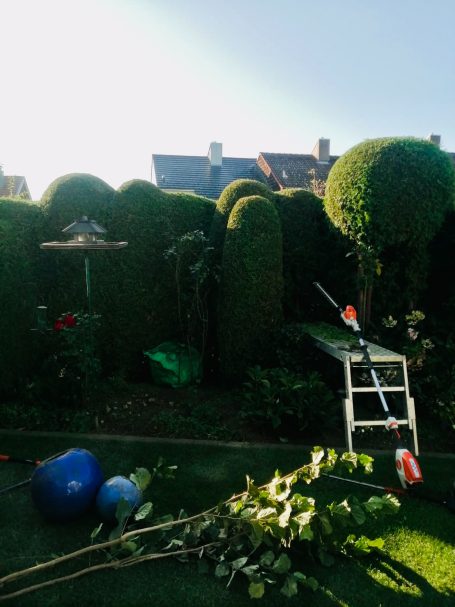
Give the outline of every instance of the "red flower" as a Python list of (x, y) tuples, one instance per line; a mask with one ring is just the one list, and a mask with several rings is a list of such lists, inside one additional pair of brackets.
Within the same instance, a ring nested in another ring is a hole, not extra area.
[(61, 319), (59, 319), (55, 321), (54, 326), (54, 330), (57, 331), (62, 331), (60, 330), (64, 329), (65, 325)]
[(70, 328), (76, 326), (77, 322), (75, 317), (71, 314), (66, 314), (63, 319), (63, 322), (65, 327)]

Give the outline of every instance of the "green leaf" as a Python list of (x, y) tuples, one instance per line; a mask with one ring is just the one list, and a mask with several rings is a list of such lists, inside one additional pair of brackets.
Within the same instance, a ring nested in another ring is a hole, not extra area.
[(248, 590), (250, 598), (255, 599), (259, 599), (263, 596), (265, 591), (265, 587), (264, 582), (250, 582)]
[(313, 577), (308, 577), (302, 584), (308, 587), (315, 592), (319, 587), (319, 582)]
[(288, 575), (285, 580), (283, 587), (279, 591), (284, 595), (289, 598), (296, 595), (298, 592), (297, 579), (292, 575)]
[(101, 530), (103, 526), (103, 523), (99, 523), (101, 524), (93, 530), (90, 536), (91, 539), (93, 540), (97, 537)]
[(228, 563), (223, 561), (216, 566), (215, 571), (215, 576), (218, 577), (223, 577), (229, 575), (230, 571), (230, 567)]
[(330, 522), (328, 514), (323, 512), (319, 514), (319, 519), (321, 523), (322, 527), (322, 534), (325, 535), (329, 535), (333, 533), (333, 528)]
[(122, 549), (127, 551), (133, 554), (134, 553), (137, 551), (138, 547), (136, 543), (132, 541), (125, 541), (127, 542), (122, 542), (120, 546)]
[(257, 519), (263, 519), (271, 517), (273, 514), (275, 518), (277, 513), (276, 508), (272, 507), (267, 507), (269, 508), (264, 508), (260, 510), (257, 514)]
[(242, 568), (246, 563), (248, 561), (248, 557), (242, 557), (235, 560), (230, 563), (233, 570), (238, 570)]
[(287, 527), (291, 513), (292, 513), (292, 506), (288, 503), (286, 503), (284, 511), (281, 514), (278, 518), (278, 520), (279, 526), (284, 528)]
[(372, 540), (365, 536), (361, 536), (357, 539), (355, 535), (349, 535), (344, 544), (345, 547), (349, 549), (357, 556), (361, 556), (369, 554), (372, 552), (376, 552), (383, 553), (384, 541), (382, 538), (377, 538)]
[(320, 463), (324, 456), (324, 450), (323, 448), (319, 446), (314, 446), (312, 452), (311, 451), (312, 463), (316, 465)]
[(134, 518), (136, 521), (148, 519), (153, 513), (153, 506), (152, 502), (145, 502), (139, 509), (136, 513), (135, 512)]
[(273, 572), (280, 574), (286, 573), (290, 568), (292, 564), (290, 559), (288, 555), (284, 553), (282, 553), (279, 557), (274, 563), (272, 568)]
[(373, 466), (374, 458), (365, 454), (358, 454), (358, 461), (360, 465), (364, 467), (365, 473), (370, 474), (373, 470)]
[(269, 567), (273, 562), (275, 559), (275, 554), (270, 550), (262, 554), (260, 558), (259, 562), (261, 566)]
[(299, 539), (303, 541), (304, 540), (311, 541), (314, 539), (314, 535), (313, 531), (310, 526), (311, 525), (304, 525), (299, 528)]
[(117, 505), (115, 516), (117, 521), (119, 525), (123, 525), (124, 523), (132, 513), (133, 508), (129, 502), (125, 498), (121, 497)]
[(152, 478), (150, 472), (145, 468), (136, 468), (135, 473), (130, 474), (129, 479), (136, 485), (139, 490), (144, 491), (146, 490), (150, 483)]
[(366, 515), (364, 510), (359, 502), (356, 498), (352, 497), (350, 500), (351, 513), (352, 517), (357, 525), (362, 525), (366, 520)]

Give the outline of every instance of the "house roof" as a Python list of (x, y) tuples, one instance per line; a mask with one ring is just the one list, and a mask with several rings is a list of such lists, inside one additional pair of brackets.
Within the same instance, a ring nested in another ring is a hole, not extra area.
[(31, 198), (29, 190), (24, 176), (9, 176), (1, 175), (2, 179), (0, 181), (0, 197), (12, 197), (21, 195), (28, 199)]
[(266, 176), (270, 186), (275, 188), (305, 188), (311, 186), (312, 174), (314, 170), (314, 176), (317, 180), (326, 181), (330, 170), (339, 157), (330, 155), (328, 163), (319, 161), (311, 154), (293, 154), (260, 152), (257, 163)]
[(157, 186), (164, 190), (189, 191), (213, 199), (217, 199), (226, 186), (236, 179), (247, 178), (257, 180), (262, 178), (257, 167), (255, 158), (239, 158), (223, 157), (221, 166), (212, 166), (207, 156), (187, 156), (155, 154), (152, 157), (152, 164)]

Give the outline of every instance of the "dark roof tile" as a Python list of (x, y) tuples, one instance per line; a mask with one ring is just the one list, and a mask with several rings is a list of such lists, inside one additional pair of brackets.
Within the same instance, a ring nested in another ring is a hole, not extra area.
[(152, 160), (157, 186), (162, 189), (181, 190), (188, 190), (209, 198), (217, 199), (226, 186), (235, 180), (240, 178), (259, 179), (261, 173), (257, 170), (255, 158), (237, 158), (223, 157), (221, 166), (212, 166), (208, 158), (204, 156), (185, 156), (154, 154)]
[(259, 156), (258, 163), (261, 164), (261, 157), (269, 167), (271, 174), (278, 185), (282, 188), (301, 188), (310, 187), (312, 178), (312, 171), (314, 171), (314, 176), (317, 180), (326, 181), (330, 170), (339, 157), (337, 156), (330, 156), (329, 162), (319, 162), (312, 154), (298, 154), (270, 153), (262, 152)]

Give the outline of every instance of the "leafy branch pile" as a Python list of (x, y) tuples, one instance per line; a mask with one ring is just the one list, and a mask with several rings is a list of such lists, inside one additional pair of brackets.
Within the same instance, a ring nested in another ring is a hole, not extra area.
[[(13, 573), (0, 579), (0, 588), (10, 583), (68, 562), (80, 562), (81, 558), (88, 556), (89, 565), (0, 596), (0, 602), (102, 569), (118, 569), (151, 560), (174, 557), (183, 562), (189, 561), (192, 555), (197, 557), (199, 570), (206, 573), (213, 569), (216, 578), (226, 578), (228, 587), (237, 575), (245, 576), (249, 582), (248, 591), (251, 598), (262, 598), (267, 585), (278, 585), (282, 594), (288, 597), (297, 594), (300, 585), (316, 590), (318, 581), (299, 569), (308, 554), (325, 565), (331, 565), (335, 554), (359, 556), (383, 549), (382, 538), (373, 539), (353, 534), (352, 528), (362, 525), (368, 518), (397, 512), (399, 503), (394, 496), (372, 497), (363, 503), (353, 497), (318, 507), (315, 499), (300, 492), (314, 480), (329, 472), (362, 468), (368, 474), (372, 469), (372, 458), (366, 455), (349, 452), (338, 457), (334, 450), (315, 447), (311, 455), (311, 462), (283, 477), (278, 471), (268, 484), (259, 487), (248, 477), (245, 491), (206, 511), (189, 517), (182, 510), (176, 520), (170, 515), (154, 519), (152, 503), (147, 502), (136, 513), (126, 512), (122, 500), (117, 510), (118, 520), (121, 530), (115, 530), (110, 539), (24, 570)], [(136, 482), (148, 482), (150, 475), (136, 472)], [(100, 531), (101, 525), (92, 534), (92, 542)], [(93, 563), (95, 555), (99, 561)]]

